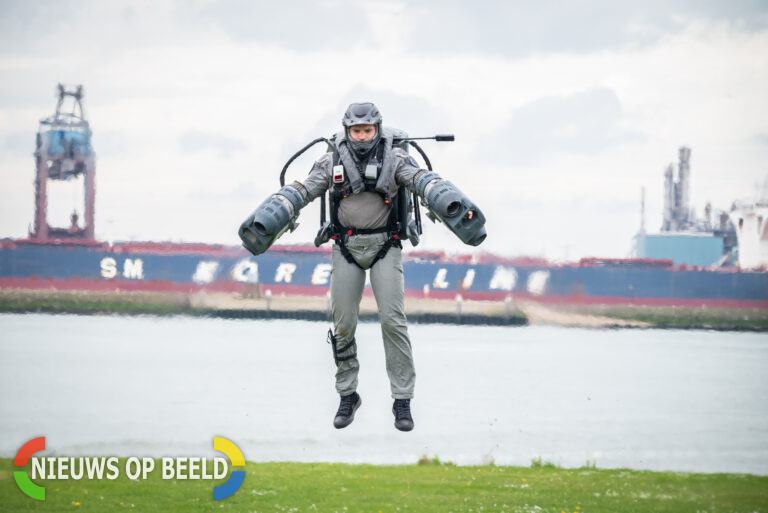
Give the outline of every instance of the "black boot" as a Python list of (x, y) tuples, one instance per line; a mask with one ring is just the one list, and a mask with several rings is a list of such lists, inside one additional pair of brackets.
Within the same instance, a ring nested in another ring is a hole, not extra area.
[(340, 429), (345, 427), (352, 423), (356, 410), (361, 406), (361, 399), (358, 393), (355, 392), (346, 396), (341, 396), (339, 407), (333, 422), (335, 428)]
[(392, 410), (395, 417), (395, 427), (401, 431), (410, 431), (413, 429), (414, 425), (410, 410), (410, 399), (395, 399)]

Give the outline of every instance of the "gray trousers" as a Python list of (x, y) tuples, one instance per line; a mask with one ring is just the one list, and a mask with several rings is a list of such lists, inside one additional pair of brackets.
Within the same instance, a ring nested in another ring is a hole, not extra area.
[[(346, 245), (351, 254), (363, 268), (369, 269), (371, 286), (377, 303), (384, 345), (387, 372), (390, 381), (392, 398), (397, 399), (412, 399), (415, 382), (415, 372), (410, 341), (407, 330), (404, 306), (404, 283), (401, 248), (391, 247), (385, 257), (370, 267), (371, 262), (387, 238), (387, 234), (351, 235)], [(365, 285), (365, 271), (344, 258), (338, 246), (334, 245), (332, 254), (331, 301), (335, 334), (338, 348), (343, 348), (354, 338), (358, 319), (360, 303)], [(359, 363), (356, 357), (337, 362), (336, 389), (340, 395), (347, 395), (357, 391)], [(354, 342), (348, 349), (338, 354), (339, 358), (357, 354), (357, 348)]]

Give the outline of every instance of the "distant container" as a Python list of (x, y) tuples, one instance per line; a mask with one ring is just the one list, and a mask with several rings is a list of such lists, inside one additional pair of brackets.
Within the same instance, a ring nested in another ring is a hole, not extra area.
[(650, 235), (646, 234), (637, 236), (637, 258), (672, 259), (675, 265), (683, 265), (707, 267), (715, 265), (723, 258), (724, 243), (723, 238), (709, 233), (687, 233), (672, 232)]

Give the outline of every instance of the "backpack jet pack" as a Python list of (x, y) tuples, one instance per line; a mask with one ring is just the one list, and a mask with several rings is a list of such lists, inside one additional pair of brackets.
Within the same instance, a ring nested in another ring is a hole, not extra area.
[[(429, 209), (428, 217), (433, 221), (439, 220), (461, 240), (467, 245), (478, 246), (486, 237), (485, 218), (479, 208), (451, 182), (443, 179), (433, 171), (430, 159), (415, 140), (454, 141), (454, 135), (439, 135), (430, 137), (404, 137), (395, 139), (394, 144), (412, 146), (419, 152), (428, 168), (421, 172), (415, 178), (416, 193), (422, 198), (421, 204)], [(311, 147), (320, 142), (325, 142), (330, 152), (337, 151), (333, 141), (322, 136), (309, 143), (290, 158), (282, 169), (280, 176), (281, 189), (263, 202), (241, 225), (238, 233), (245, 248), (254, 255), (263, 254), (284, 232), (295, 230), (300, 209), (305, 206), (306, 191), (298, 181), (285, 186), (285, 173), (292, 162)], [(315, 246), (328, 241), (327, 226), (323, 226), (326, 218), (326, 198), (324, 194), (321, 198), (321, 231), (315, 241)], [(411, 239), (415, 246), (422, 231), (418, 200), (414, 197), (410, 203), (413, 208), (416, 233)], [(401, 200), (403, 206), (407, 203)]]
[(295, 184), (283, 186), (279, 191), (268, 198), (242, 223), (238, 233), (245, 248), (254, 255), (262, 254), (289, 228), (293, 231), (298, 225), (296, 221), (300, 210), (304, 205), (304, 198)]
[(418, 195), (422, 198), (424, 206), (428, 208), (433, 217), (438, 219), (464, 243), (473, 246), (477, 246), (483, 242), (487, 236), (485, 226), (485, 216), (478, 207), (451, 182), (442, 178), (432, 170), (418, 174), (414, 180)]

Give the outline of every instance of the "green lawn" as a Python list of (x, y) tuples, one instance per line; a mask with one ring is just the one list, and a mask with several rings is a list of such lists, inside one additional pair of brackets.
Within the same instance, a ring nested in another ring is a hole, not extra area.
[(614, 512), (768, 512), (768, 477), (736, 474), (698, 474), (585, 468), (581, 469), (560, 469), (547, 464), (534, 464), (531, 468), (492, 466), (468, 467), (436, 464), (389, 466), (285, 463), (248, 463), (245, 481), (241, 489), (228, 499), (213, 502), (213, 487), (223, 481), (177, 481), (160, 479), (159, 460), (148, 480), (129, 481), (124, 475), (124, 459), (119, 466), (122, 475), (115, 481), (36, 480), (38, 484), (46, 487), (46, 501), (36, 501), (24, 495), (14, 481), (12, 460), (0, 458), (0, 511), (179, 512), (195, 511), (389, 513), (416, 512), (565, 512), (569, 513)]
[(646, 322), (658, 328), (683, 329), (711, 329), (764, 331), (768, 330), (768, 310), (755, 308), (718, 308), (669, 306), (665, 307), (637, 306), (600, 306), (591, 308), (595, 313), (624, 320), (632, 320)]

